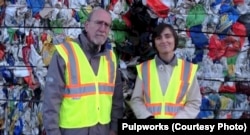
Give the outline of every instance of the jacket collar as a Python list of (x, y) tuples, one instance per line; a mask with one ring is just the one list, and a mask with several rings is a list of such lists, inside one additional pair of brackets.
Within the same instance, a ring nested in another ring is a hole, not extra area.
[(175, 54), (174, 56), (170, 63), (168, 63), (168, 64), (161, 59), (158, 55), (155, 55), (156, 64), (157, 66), (164, 65), (168, 65), (173, 66), (171, 67), (177, 66), (177, 58)]
[(104, 43), (101, 47), (101, 48), (100, 52), (96, 52), (89, 46), (92, 46), (92, 43), (90, 42), (89, 41), (85, 34), (86, 33), (83, 33), (79, 35), (77, 41), (81, 47), (82, 49), (86, 51), (92, 55), (102, 55), (107, 52), (106, 46)]

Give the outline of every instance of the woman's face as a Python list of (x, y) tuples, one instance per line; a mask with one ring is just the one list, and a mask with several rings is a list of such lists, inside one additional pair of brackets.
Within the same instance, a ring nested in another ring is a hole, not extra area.
[(175, 39), (173, 34), (170, 30), (169, 28), (165, 28), (160, 35), (155, 38), (154, 43), (155, 41), (155, 46), (159, 54), (167, 54), (172, 53), (174, 52), (175, 44)]

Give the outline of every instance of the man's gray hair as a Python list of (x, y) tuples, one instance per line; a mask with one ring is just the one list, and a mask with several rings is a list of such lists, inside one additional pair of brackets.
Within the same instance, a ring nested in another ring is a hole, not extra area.
[(100, 9), (104, 10), (108, 13), (111, 14), (109, 12), (101, 7), (94, 7), (94, 9), (90, 12), (88, 16), (87, 21), (91, 21), (92, 15), (93, 17), (94, 12)]

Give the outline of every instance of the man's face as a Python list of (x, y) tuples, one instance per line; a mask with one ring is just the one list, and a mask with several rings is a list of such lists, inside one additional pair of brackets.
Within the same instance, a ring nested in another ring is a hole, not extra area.
[(165, 28), (161, 34), (160, 36), (159, 34), (159, 36), (155, 38), (154, 43), (155, 41), (155, 46), (157, 50), (159, 53), (160, 54), (169, 54), (174, 52), (175, 44), (175, 39), (173, 34), (170, 30), (169, 28)]
[(96, 10), (90, 20), (85, 23), (85, 29), (87, 33), (87, 37), (89, 38), (90, 42), (91, 42), (95, 45), (100, 46), (104, 44), (107, 39), (110, 30), (111, 22), (111, 17), (108, 13), (103, 10)]

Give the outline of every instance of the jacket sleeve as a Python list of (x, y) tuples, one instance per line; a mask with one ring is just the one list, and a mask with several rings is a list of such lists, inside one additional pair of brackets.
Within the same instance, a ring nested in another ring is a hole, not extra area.
[(176, 117), (174, 118), (181, 119), (192, 119), (196, 118), (200, 110), (201, 100), (201, 96), (200, 89), (197, 78), (195, 75), (194, 79), (193, 83), (192, 83), (188, 94), (187, 95), (187, 100), (185, 105), (183, 109), (177, 113)]
[(47, 73), (45, 87), (43, 96), (43, 124), (47, 135), (61, 135), (59, 127), (59, 111), (62, 100), (62, 91), (64, 87), (65, 83), (64, 82), (64, 77), (65, 63), (64, 61), (57, 51), (55, 51), (48, 68), (48, 72)]
[(119, 70), (117, 70), (116, 77), (115, 85), (112, 104), (111, 117), (111, 121), (110, 126), (111, 130), (115, 131), (116, 133), (118, 129), (118, 119), (122, 119), (123, 115), (123, 93), (122, 89), (123, 83), (122, 84), (121, 74)]
[(141, 119), (145, 119), (151, 116), (153, 116), (147, 109), (145, 105), (145, 103), (143, 99), (143, 93), (142, 84), (142, 80), (138, 77), (137, 77), (135, 86), (133, 92), (130, 103), (130, 105), (136, 117), (136, 118)]

